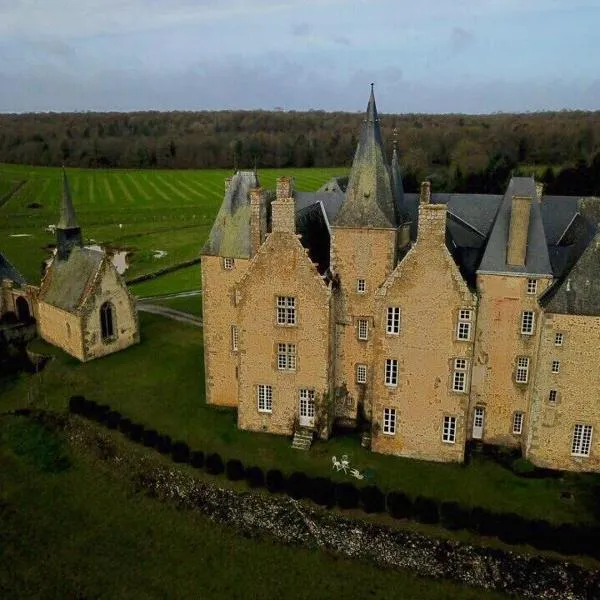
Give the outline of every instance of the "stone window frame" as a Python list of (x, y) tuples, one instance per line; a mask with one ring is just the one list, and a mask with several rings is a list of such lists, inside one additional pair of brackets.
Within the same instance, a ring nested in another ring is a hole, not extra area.
[(521, 384), (527, 384), (529, 378), (530, 358), (527, 356), (518, 356), (516, 363), (515, 378), (515, 382)]
[(535, 311), (526, 310), (522, 311), (521, 318), (521, 335), (534, 335), (535, 329)]
[(388, 335), (392, 335), (396, 336), (400, 334), (401, 312), (401, 308), (397, 306), (387, 306), (386, 333)]
[(357, 285), (356, 290), (358, 294), (362, 294), (366, 293), (366, 280), (362, 278), (358, 278), (360, 279), (357, 279)]
[(527, 282), (527, 294), (530, 295), (536, 295), (537, 293), (537, 287), (538, 281), (535, 279), (528, 279)]
[(258, 384), (256, 390), (257, 388), (257, 406), (258, 412), (265, 413), (272, 413), (273, 393), (273, 387), (269, 384)]
[(589, 457), (591, 452), (591, 446), (593, 434), (593, 426), (590, 424), (576, 423), (574, 427), (571, 443), (571, 455), (577, 457)]
[(443, 419), (442, 434), (442, 443), (455, 444), (456, 442), (457, 417), (450, 415), (444, 415)]
[(556, 332), (554, 338), (554, 345), (557, 346), (563, 346), (564, 340), (564, 333), (560, 332)]
[(523, 431), (524, 415), (523, 411), (517, 411), (513, 414), (512, 427), (512, 431), (513, 435), (521, 435)]
[[(99, 311), (100, 327), (101, 339), (103, 343), (108, 344), (114, 342), (117, 338), (116, 311), (113, 303), (109, 300), (101, 304)], [(110, 333), (104, 334), (105, 327), (108, 327), (108, 323), (105, 324), (103, 320), (107, 310), (110, 311), (110, 327), (112, 331)]]
[(237, 352), (239, 349), (239, 330), (237, 326), (238, 325), (232, 324), (231, 327), (231, 334), (232, 352)]
[(368, 319), (357, 319), (357, 339), (361, 341), (367, 341), (369, 336), (369, 323)]
[(367, 382), (367, 365), (363, 363), (360, 363), (356, 365), (356, 382), (359, 384), (366, 384)]
[(551, 365), (551, 373), (554, 374), (558, 374), (560, 371), (560, 363), (561, 361), (557, 359), (553, 359)]
[(386, 407), (383, 410), (383, 422), (382, 433), (386, 435), (395, 435), (396, 431), (397, 417), (396, 408)]
[(389, 358), (385, 359), (384, 374), (384, 382), (385, 386), (390, 387), (397, 387), (398, 383), (398, 360)]
[(231, 270), (234, 268), (235, 264), (235, 259), (231, 257), (223, 257), (223, 261), (222, 265), (224, 270)]
[(278, 342), (276, 347), (277, 357), (277, 370), (285, 372), (295, 372), (297, 365), (297, 348), (295, 343), (282, 342)]
[(293, 296), (284, 296), (278, 295), (276, 298), (276, 322), (278, 326), (291, 327), (297, 326), (297, 311), (296, 298)]
[(468, 379), (469, 359), (462, 357), (453, 358), (452, 366), (453, 364), (452, 379), (452, 391), (456, 393), (467, 393), (468, 383)]
[(458, 312), (458, 318), (456, 334), (456, 339), (459, 341), (471, 341), (472, 319), (472, 315), (473, 311), (471, 309), (467, 309), (461, 308)]
[(554, 389), (550, 389), (552, 390), (549, 390), (548, 399), (548, 403), (551, 405), (555, 405), (557, 404), (559, 395), (558, 390)]

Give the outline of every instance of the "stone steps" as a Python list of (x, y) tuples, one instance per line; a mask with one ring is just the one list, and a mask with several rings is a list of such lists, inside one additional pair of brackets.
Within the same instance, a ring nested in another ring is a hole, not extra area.
[(292, 448), (300, 450), (308, 451), (312, 445), (313, 439), (313, 432), (308, 430), (300, 429), (296, 431), (295, 430), (292, 442)]

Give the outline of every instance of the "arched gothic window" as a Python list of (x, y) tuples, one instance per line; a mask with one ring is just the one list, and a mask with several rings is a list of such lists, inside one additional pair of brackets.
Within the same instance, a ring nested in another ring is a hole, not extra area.
[(113, 305), (109, 302), (105, 302), (100, 309), (101, 334), (103, 341), (110, 341), (116, 337), (115, 318)]

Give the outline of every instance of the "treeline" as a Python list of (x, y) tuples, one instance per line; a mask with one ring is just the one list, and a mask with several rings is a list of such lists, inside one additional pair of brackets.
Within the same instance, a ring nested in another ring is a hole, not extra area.
[[(350, 166), (356, 145), (363, 115), (354, 113), (238, 111), (199, 112), (81, 113), (8, 114), (0, 116), (0, 162), (39, 165), (61, 165), (98, 168), (214, 168), (253, 167), (265, 168)], [(507, 176), (520, 166), (521, 170), (529, 173), (533, 170), (544, 179), (554, 193), (583, 193), (600, 193), (597, 182), (591, 182), (589, 176), (600, 163), (600, 112), (565, 111), (548, 113), (478, 115), (381, 115), (381, 121), (388, 153), (391, 154), (393, 139), (397, 140), (408, 191), (416, 189), (416, 183), (426, 177), (431, 178), (436, 190), (500, 192)]]

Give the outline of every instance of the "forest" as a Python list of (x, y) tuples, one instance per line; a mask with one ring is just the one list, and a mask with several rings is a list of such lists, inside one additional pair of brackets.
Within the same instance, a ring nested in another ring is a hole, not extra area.
[[(354, 153), (364, 114), (338, 112), (250, 111), (198, 112), (66, 113), (0, 114), (0, 163), (97, 168), (199, 169), (226, 168), (349, 167)], [(395, 139), (400, 155), (405, 187), (409, 191), (415, 191), (419, 181), (429, 177), (436, 191), (486, 192), (497, 193), (503, 190), (509, 175), (534, 175), (545, 184), (546, 193), (563, 194), (600, 195), (600, 112), (562, 111), (544, 113), (473, 115), (380, 115), (383, 136), (389, 156)]]

